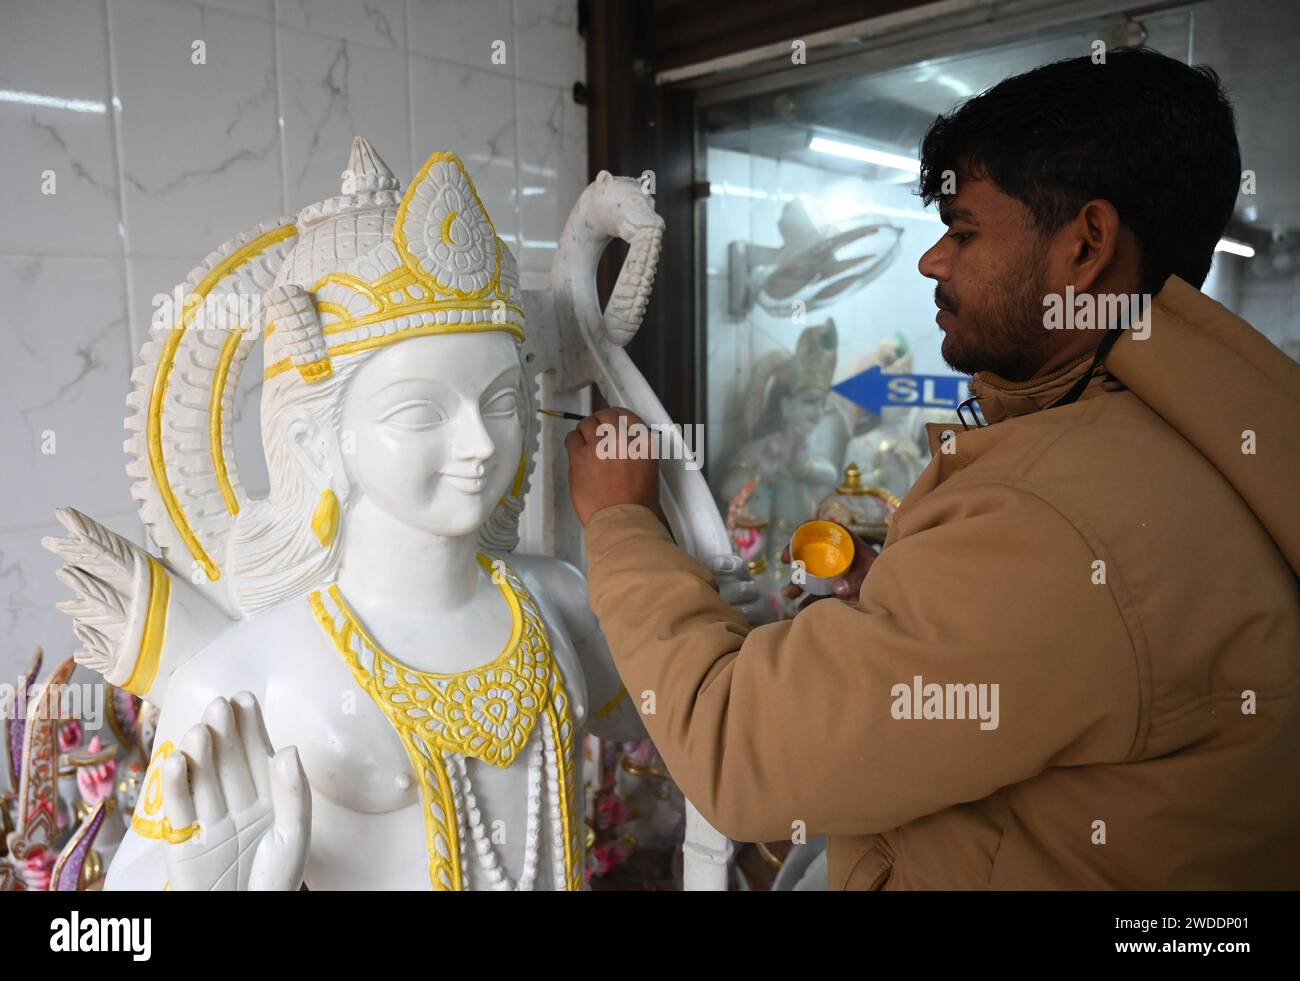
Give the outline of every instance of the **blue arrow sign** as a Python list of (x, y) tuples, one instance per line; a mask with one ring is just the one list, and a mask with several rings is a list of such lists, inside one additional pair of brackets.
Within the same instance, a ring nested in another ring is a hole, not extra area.
[(967, 376), (951, 375), (886, 374), (878, 364), (833, 386), (833, 391), (874, 413), (879, 413), (882, 407), (911, 407), (956, 409), (959, 403), (965, 399), (969, 380)]

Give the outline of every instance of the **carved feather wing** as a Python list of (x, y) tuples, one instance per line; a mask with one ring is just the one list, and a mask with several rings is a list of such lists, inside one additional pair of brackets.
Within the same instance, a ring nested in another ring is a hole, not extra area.
[(182, 300), (156, 315), (132, 378), (125, 448), (130, 459), (127, 469), (142, 520), (170, 567), (182, 578), (214, 587), (203, 591), (232, 618), (240, 615), (222, 574), (229, 531), (245, 499), (233, 450), (232, 423), (234, 397), (242, 365), (263, 328), (259, 298), (271, 285), (298, 233), (290, 218), (259, 226), (226, 242), (197, 266), (171, 295)]
[(56, 509), (56, 517), (69, 533), (67, 538), (45, 537), (41, 545), (66, 563), (55, 575), (74, 592), (76, 598), (59, 602), (55, 607), (72, 618), (74, 630), (82, 646), (73, 654), (76, 662), (103, 675), (110, 683), (120, 685), (127, 681), (135, 664), (138, 638), (132, 636), (148, 618), (151, 590), (150, 558), (146, 552), (92, 519), (71, 508)]

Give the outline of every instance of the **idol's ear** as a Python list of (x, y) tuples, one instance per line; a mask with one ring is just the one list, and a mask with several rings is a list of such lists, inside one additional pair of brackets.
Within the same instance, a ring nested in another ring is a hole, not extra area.
[(341, 482), (345, 477), (339, 470), (340, 456), (337, 438), (333, 430), (322, 427), (317, 419), (308, 410), (300, 410), (291, 416), (287, 427), (288, 446), (309, 480), (315, 487), (326, 488)]

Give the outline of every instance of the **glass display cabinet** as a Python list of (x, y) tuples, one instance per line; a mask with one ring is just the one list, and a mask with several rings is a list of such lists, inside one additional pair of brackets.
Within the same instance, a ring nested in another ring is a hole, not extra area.
[(934, 207), (925, 208), (916, 196), (919, 142), (934, 117), (1012, 74), (1088, 51), (1095, 38), (1112, 45), (1138, 41), (1183, 58), (1191, 55), (1192, 13), (1184, 8), (1146, 17), (1139, 23), (1113, 19), (1057, 29), (1046, 34), (872, 72), (799, 84), (800, 70), (784, 70), (789, 86), (712, 99), (706, 91), (697, 99), (697, 166), (709, 192), (700, 202), (696, 258), (704, 352), (702, 360), (706, 474), (736, 543), (782, 616), (792, 614), (779, 590), (789, 576), (779, 557), (798, 523), (845, 506), (841, 487), (854, 486), (887, 517), (930, 459), (925, 423), (958, 421), (956, 407), (966, 396), (966, 384), (941, 361), (932, 283), (917, 272), (918, 259), (945, 230)]

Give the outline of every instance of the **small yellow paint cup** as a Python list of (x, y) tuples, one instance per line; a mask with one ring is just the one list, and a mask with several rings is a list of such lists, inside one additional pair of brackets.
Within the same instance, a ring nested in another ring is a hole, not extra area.
[(852, 565), (855, 549), (853, 538), (842, 526), (827, 520), (812, 520), (803, 523), (796, 529), (790, 541), (791, 562), (802, 562), (804, 572), (804, 582), (796, 584), (809, 594), (823, 596), (832, 595), (835, 581), (845, 574)]

